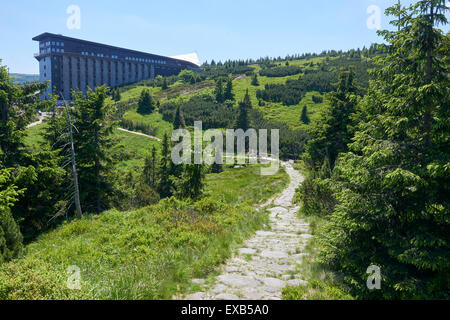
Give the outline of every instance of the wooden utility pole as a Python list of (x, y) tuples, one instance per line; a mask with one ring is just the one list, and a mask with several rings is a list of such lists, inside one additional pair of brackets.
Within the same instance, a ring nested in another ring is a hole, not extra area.
[(82, 211), (80, 201), (80, 197), (78, 179), (76, 164), (75, 152), (73, 138), (72, 122), (71, 119), (69, 109), (65, 100), (64, 99), (64, 103), (68, 119), (69, 132), (71, 149), (71, 156), (72, 168), (74, 184), (74, 199), (76, 211), (76, 217), (80, 219), (82, 218)]

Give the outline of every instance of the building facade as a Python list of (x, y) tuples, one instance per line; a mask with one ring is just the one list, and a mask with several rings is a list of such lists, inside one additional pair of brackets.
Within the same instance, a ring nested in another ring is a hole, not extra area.
[(49, 87), (42, 98), (47, 101), (53, 94), (70, 101), (72, 90), (86, 93), (89, 88), (93, 89), (103, 85), (113, 88), (147, 79), (151, 79), (158, 75), (166, 76), (175, 75), (185, 69), (196, 71), (201, 71), (199, 65), (188, 61), (126, 49), (68, 37), (49, 33), (44, 33), (32, 39), (39, 42), (39, 53), (35, 54), (35, 58), (39, 61), (40, 77), (41, 82), (50, 82)]

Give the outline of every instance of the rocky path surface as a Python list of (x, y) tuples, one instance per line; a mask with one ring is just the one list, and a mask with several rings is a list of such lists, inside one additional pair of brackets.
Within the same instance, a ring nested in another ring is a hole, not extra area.
[(221, 275), (217, 277), (216, 284), (212, 287), (207, 287), (204, 279), (194, 279), (193, 283), (201, 284), (205, 290), (187, 296), (184, 300), (281, 300), (282, 290), (287, 285), (295, 286), (305, 284), (301, 277), (298, 264), (305, 255), (302, 251), (311, 235), (307, 234), (310, 226), (296, 216), (299, 207), (293, 206), (292, 202), (296, 189), (303, 181), (303, 177), (293, 168), (291, 163), (282, 163), (291, 179), (288, 187), (268, 205), (270, 213), (270, 231), (258, 231), (253, 238), (245, 242), (243, 247), (239, 249), (238, 254), (225, 263), (221, 270)]

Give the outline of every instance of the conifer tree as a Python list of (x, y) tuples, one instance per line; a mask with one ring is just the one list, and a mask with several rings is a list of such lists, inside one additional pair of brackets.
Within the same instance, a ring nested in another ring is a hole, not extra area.
[(216, 86), (215, 91), (216, 100), (219, 104), (220, 103), (224, 102), (224, 96), (223, 85), (223, 81), (220, 77), (216, 82)]
[(254, 86), (259, 86), (259, 82), (257, 74), (255, 73), (253, 76), (251, 84)]
[(204, 171), (203, 165), (199, 164), (188, 164), (184, 166), (184, 170), (181, 178), (181, 182), (177, 189), (177, 193), (179, 197), (183, 198), (198, 199), (202, 194), (204, 186), (204, 182), (203, 181), (205, 176)]
[(169, 86), (168, 85), (167, 79), (168, 78), (164, 77), (162, 83), (162, 90), (167, 90)]
[(42, 145), (41, 151), (31, 152), (23, 146), (26, 126), (31, 122), (35, 114), (36, 109), (44, 109), (49, 106), (47, 102), (41, 102), (39, 92), (46, 89), (47, 84), (35, 83), (18, 86), (14, 84), (8, 73), (6, 66), (0, 66), (0, 169), (11, 169), (7, 179), (0, 188), (0, 192), (14, 185), (23, 192), (18, 196), (14, 206), (9, 210), (20, 229), (22, 235), (28, 241), (37, 235), (49, 226), (48, 221), (58, 210), (58, 203), (61, 192), (61, 182), (64, 171), (60, 168), (62, 164), (58, 152), (50, 152), (46, 145)]
[(153, 112), (155, 108), (155, 103), (148, 89), (144, 89), (141, 93), (138, 103), (138, 107), (137, 112), (144, 115), (153, 113)]
[(160, 160), (158, 175), (158, 183), (157, 190), (161, 198), (166, 198), (172, 196), (173, 192), (173, 185), (170, 172), (171, 156), (168, 134), (166, 132), (163, 137), (162, 144), (162, 152)]
[(174, 130), (176, 130), (181, 129), (185, 127), (185, 121), (181, 111), (181, 107), (182, 106), (178, 105), (175, 112), (173, 124)]
[(224, 100), (234, 100), (233, 87), (232, 77), (230, 74), (227, 79), (226, 85), (223, 97)]
[(157, 160), (156, 149), (154, 145), (149, 156), (147, 158), (146, 156), (143, 172), (143, 182), (147, 185), (153, 188), (157, 187), (156, 186), (157, 166)]
[(23, 246), (22, 245), (23, 238), (19, 228), (11, 214), (10, 209), (13, 206), (21, 192), (17, 190), (16, 186), (9, 183), (11, 170), (0, 169), (0, 264), (9, 261), (17, 256), (21, 251)]
[(307, 153), (304, 157), (314, 167), (321, 167), (324, 157), (328, 158), (332, 169), (339, 153), (348, 151), (347, 144), (351, 142), (352, 134), (351, 129), (353, 124), (352, 115), (355, 111), (355, 108), (358, 101), (357, 90), (354, 84), (354, 72), (351, 70), (340, 73), (336, 91), (327, 95), (330, 102), (330, 107), (322, 116), (321, 120), (317, 123), (312, 131), (315, 136), (307, 145), (306, 149)]
[(247, 88), (247, 91), (243, 101), (239, 102), (238, 112), (238, 116), (237, 118), (235, 127), (238, 129), (242, 129), (242, 130), (246, 131), (250, 128), (249, 117), (249, 113), (252, 108), (252, 105), (248, 90)]
[(73, 113), (75, 125), (78, 131), (74, 134), (74, 143), (76, 152), (77, 166), (79, 176), (82, 206), (88, 210), (88, 211), (98, 213), (108, 208), (108, 195), (112, 189), (112, 183), (110, 179), (110, 166), (112, 163), (112, 159), (108, 151), (112, 144), (111, 135), (115, 123), (108, 122), (107, 117), (110, 107), (105, 101), (107, 94), (107, 89), (103, 86), (97, 88), (95, 92), (90, 90), (85, 98), (82, 92), (74, 93), (75, 100)]
[[(350, 152), (339, 158), (334, 173), (338, 184), (335, 197), (339, 202), (322, 234), (321, 242), (326, 246), (322, 251), (322, 260), (333, 265), (338, 271), (344, 274), (347, 283), (358, 298), (410, 299), (448, 299), (450, 261), (448, 257), (448, 232), (450, 228), (448, 214), (450, 191), (448, 181), (449, 164), (448, 121), (450, 117), (449, 65), (445, 63), (450, 50), (442, 45), (448, 42), (449, 35), (445, 35), (436, 27), (447, 23), (445, 16), (445, 0), (421, 0), (405, 9), (397, 5), (390, 8), (387, 13), (401, 17), (393, 23), (399, 30), (381, 32), (390, 46), (386, 57), (376, 58), (380, 68), (376, 72), (368, 93), (361, 103), (360, 121)], [(382, 290), (367, 290), (367, 267), (374, 264), (382, 269)]]
[(115, 91), (116, 92), (115, 95), (115, 99), (113, 99), (117, 102), (119, 102), (121, 99), (121, 94), (119, 89), (117, 87)]
[(301, 118), (301, 122), (305, 124), (309, 124), (310, 122), (310, 121), (307, 111), (307, 106), (305, 105), (302, 110)]

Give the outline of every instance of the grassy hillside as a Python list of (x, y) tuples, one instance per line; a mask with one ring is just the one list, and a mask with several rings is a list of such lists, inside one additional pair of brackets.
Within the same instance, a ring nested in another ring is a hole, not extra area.
[[(265, 102), (263, 106), (259, 106), (256, 94), (256, 90), (263, 90), (266, 84), (284, 84), (288, 80), (296, 80), (304, 73), (300, 73), (284, 77), (272, 77), (258, 76), (259, 86), (254, 86), (251, 84), (252, 76), (240, 75), (234, 76), (233, 85), (233, 92), (237, 102), (244, 98), (246, 91), (248, 88), (252, 102), (253, 107), (259, 109), (267, 119), (288, 124), (293, 129), (309, 129), (314, 122), (319, 118), (320, 114), (327, 106), (327, 100), (320, 103), (314, 103), (311, 96), (324, 97), (321, 93), (313, 91), (307, 93), (305, 97), (296, 105), (286, 106), (281, 103)], [(213, 94), (215, 85), (213, 80), (208, 79), (194, 84), (186, 83), (179, 81), (170, 86), (167, 90), (163, 90), (159, 87), (154, 87), (150, 88), (152, 95), (162, 103), (167, 102), (176, 102), (181, 100), (185, 101), (196, 95), (203, 94)], [(156, 136), (161, 137), (164, 132), (170, 128), (169, 124), (163, 122), (159, 115), (155, 114), (144, 116), (140, 115), (136, 112), (138, 99), (142, 91), (149, 88), (143, 82), (120, 88), (122, 98), (121, 103), (129, 103), (132, 109), (125, 114), (124, 119), (139, 123), (147, 124), (152, 127), (158, 127)], [(324, 63), (325, 58), (313, 58), (313, 59), (289, 61), (289, 66), (298, 66), (302, 68), (303, 72), (318, 70), (318, 63)], [(300, 121), (303, 106), (307, 106), (309, 117), (312, 124), (306, 125)], [(257, 74), (261, 69), (261, 65), (250, 65)], [(279, 66), (284, 66), (286, 61), (274, 63)]]
[[(147, 154), (149, 154), (153, 146), (156, 146), (158, 150), (160, 145), (158, 141), (141, 136), (126, 132), (115, 130), (112, 137), (115, 141), (115, 146), (111, 151), (118, 160), (116, 166), (118, 168), (127, 168), (131, 167), (135, 169), (140, 168), (143, 164), (144, 159)], [(43, 124), (27, 129), (27, 134), (25, 138), (25, 145), (33, 150), (39, 150), (44, 142), (44, 139), (42, 135), (47, 123), (44, 122)], [(156, 113), (154, 117), (159, 117)]]
[[(206, 189), (210, 196), (198, 202), (190, 203), (172, 199), (164, 200), (156, 205), (129, 212), (108, 211), (100, 215), (86, 217), (81, 220), (65, 224), (58, 229), (42, 236), (39, 240), (27, 247), (25, 256), (13, 262), (0, 266), (0, 299), (166, 299), (189, 288), (191, 279), (206, 276), (228, 257), (234, 247), (268, 222), (267, 214), (255, 210), (253, 204), (266, 200), (276, 193), (280, 192), (289, 180), (284, 172), (275, 177), (261, 177), (257, 165), (240, 169), (228, 169), (221, 174), (208, 176)], [(81, 290), (69, 290), (66, 285), (68, 277), (67, 271), (72, 265), (80, 269)]]

